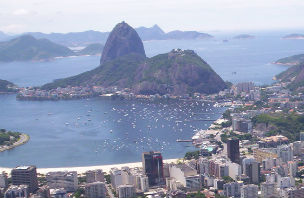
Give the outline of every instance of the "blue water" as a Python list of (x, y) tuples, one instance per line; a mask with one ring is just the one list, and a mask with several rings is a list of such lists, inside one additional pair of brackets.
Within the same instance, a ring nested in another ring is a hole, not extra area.
[[(0, 166), (4, 166), (13, 167), (19, 164), (35, 164), (40, 167), (82, 166), (140, 161), (142, 151), (158, 150), (162, 152), (165, 158), (183, 157), (186, 151), (194, 149), (191, 147), (185, 147), (190, 143), (177, 143), (176, 139), (190, 139), (193, 135), (195, 129), (206, 129), (211, 123), (211, 121), (206, 122), (194, 121), (198, 119), (217, 119), (225, 109), (221, 108), (212, 108), (206, 104), (187, 102), (160, 102), (117, 100), (116, 101), (97, 98), (86, 100), (58, 101), (43, 101), (39, 102), (23, 101), (16, 101), (13, 95), (2, 95), (0, 102), (1, 111), (0, 118), (2, 128), (25, 132), (29, 134), (31, 138), (29, 142), (24, 145), (11, 150), (0, 153)], [(204, 114), (193, 115), (193, 113), (201, 113), (204, 112)]]
[[(141, 151), (160, 150), (166, 158), (182, 157), (186, 151), (194, 149), (183, 143), (177, 143), (176, 138), (190, 139), (196, 129), (206, 129), (212, 122), (192, 121), (199, 118), (217, 119), (225, 109), (211, 107), (206, 104), (197, 103), (167, 102), (119, 101), (114, 101), (97, 98), (86, 100), (56, 101), (15, 101), (15, 95), (0, 95), (0, 128), (28, 133), (31, 138), (27, 144), (8, 151), (0, 153), (0, 166), (12, 167), (23, 164), (34, 164), (41, 167), (81, 166), (141, 161)], [(150, 41), (144, 42), (146, 53), (149, 57), (169, 51), (174, 48), (193, 49), (212, 66), (215, 71), (225, 80), (233, 82), (250, 81), (260, 84), (271, 84), (273, 76), (285, 70), (286, 66), (274, 65), (270, 63), (282, 57), (304, 53), (304, 40), (283, 40), (277, 35), (258, 35), (256, 39), (250, 40), (234, 40), (226, 36), (222, 36), (210, 41)], [(71, 76), (95, 68), (100, 60), (98, 56), (59, 59), (48, 62), (24, 62), (0, 63), (0, 79), (10, 80), (20, 86), (38, 86), (56, 79)], [(180, 120), (193, 120), (189, 122), (175, 123)], [(228, 43), (223, 43), (222, 39), (229, 39)], [(192, 112), (204, 113), (193, 116)], [(235, 76), (231, 72), (236, 72)]]

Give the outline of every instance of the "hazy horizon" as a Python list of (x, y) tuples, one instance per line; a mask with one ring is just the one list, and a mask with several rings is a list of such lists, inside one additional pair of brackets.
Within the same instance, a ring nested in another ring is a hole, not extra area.
[(93, 30), (105, 32), (111, 31), (114, 26), (121, 21), (125, 21), (134, 27), (150, 27), (157, 23), (166, 33), (173, 30), (194, 30), (202, 32), (260, 31), (281, 30), (291, 31), (304, 29), (304, 25), (302, 21), (304, 17), (304, 1), (300, 0), (256, 0), (252, 1), (236, 0), (187, 0), (173, 1), (147, 0), (143, 1), (127, 0), (92, 0), (88, 1), (82, 0), (69, 0), (63, 1), (55, 0), (51, 1), (43, 0), (13, 0), (0, 3), (0, 31), (15, 34), (27, 32), (42, 32), (46, 33), (57, 32), (63, 33), (72, 32), (80, 32), (88, 30)]

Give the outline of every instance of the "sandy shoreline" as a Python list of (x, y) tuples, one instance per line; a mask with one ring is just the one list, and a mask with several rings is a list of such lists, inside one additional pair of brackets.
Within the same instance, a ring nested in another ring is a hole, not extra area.
[[(116, 168), (120, 168), (126, 166), (130, 167), (131, 168), (138, 167), (142, 167), (142, 162), (134, 162), (132, 163), (115, 164), (109, 165), (102, 165), (92, 166), (74, 167), (68, 167), (50, 168), (37, 168), (37, 172), (41, 174), (46, 174), (47, 172), (56, 171), (77, 171), (78, 174), (82, 174), (89, 170), (101, 169), (105, 172), (109, 173), (110, 169), (115, 167)], [(5, 171), (6, 173), (10, 173), (12, 168), (10, 168), (0, 167), (0, 172)], [(178, 159), (166, 159), (168, 160), (164, 160), (164, 163), (173, 163), (177, 162)]]

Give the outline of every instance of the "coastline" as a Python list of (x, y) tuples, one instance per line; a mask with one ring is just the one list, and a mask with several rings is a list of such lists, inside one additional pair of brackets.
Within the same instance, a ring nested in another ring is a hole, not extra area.
[(0, 152), (1, 152), (12, 149), (16, 147), (20, 146), (28, 142), (30, 138), (29, 135), (23, 133), (20, 135), (20, 139), (12, 145), (8, 146), (0, 146)]
[(298, 65), (298, 63), (292, 62), (286, 63), (276, 62), (272, 62), (272, 64), (277, 65), (281, 65), (289, 67), (289, 66), (293, 66)]
[[(142, 167), (142, 162), (133, 162), (131, 163), (116, 164), (108, 165), (100, 165), (92, 166), (74, 167), (67, 167), (49, 168), (37, 168), (37, 173), (41, 174), (45, 174), (49, 172), (58, 171), (77, 171), (78, 174), (83, 174), (87, 171), (90, 170), (101, 169), (104, 171), (102, 172), (110, 173), (108, 172), (112, 169), (110, 168), (116, 168), (120, 169), (121, 167), (128, 166), (129, 168)], [(0, 172), (4, 171), (9, 174), (13, 168), (0, 167)], [(180, 159), (167, 159), (162, 161), (164, 161), (164, 163), (174, 163), (178, 161)]]

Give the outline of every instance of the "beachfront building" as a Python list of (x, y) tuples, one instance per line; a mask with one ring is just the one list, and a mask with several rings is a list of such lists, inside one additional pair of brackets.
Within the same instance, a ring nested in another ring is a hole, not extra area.
[(86, 177), (86, 181), (87, 183), (100, 182), (104, 182), (104, 174), (102, 169), (99, 169), (95, 170), (90, 170), (85, 173)]
[(136, 189), (138, 191), (143, 192), (147, 192), (149, 189), (149, 182), (148, 178), (143, 172), (141, 168), (136, 168), (122, 167), (121, 169), (113, 168), (111, 169), (110, 174), (111, 178), (111, 182), (113, 189), (117, 190), (117, 187), (121, 185), (128, 185), (126, 184), (133, 185)]
[(156, 185), (164, 183), (163, 166), (163, 160), (162, 156), (160, 152), (156, 152), (152, 151), (150, 152), (146, 152), (142, 153), (142, 165), (144, 173), (148, 177), (150, 186)]
[(136, 194), (135, 187), (132, 185), (121, 185), (117, 187), (117, 190), (119, 198), (131, 198), (135, 196)]
[(68, 192), (73, 192), (77, 189), (78, 185), (77, 171), (69, 171), (71, 172), (65, 171), (59, 171), (57, 172), (50, 172), (46, 174), (47, 185), (52, 189), (58, 189), (62, 188), (66, 190)]
[(106, 190), (105, 183), (103, 182), (92, 182), (94, 183), (89, 183), (85, 185), (85, 197), (90, 198), (105, 198), (106, 196)]
[(14, 168), (11, 172), (12, 184), (15, 185), (27, 185), (28, 187), (28, 192), (31, 193), (32, 193), (38, 189), (38, 183), (36, 167), (34, 166), (21, 166)]
[(13, 185), (11, 186), (6, 190), (4, 194), (4, 198), (28, 198), (29, 194), (28, 190), (28, 186), (26, 185)]

